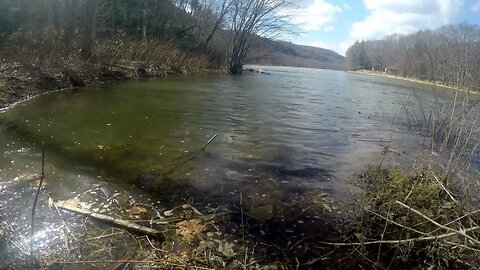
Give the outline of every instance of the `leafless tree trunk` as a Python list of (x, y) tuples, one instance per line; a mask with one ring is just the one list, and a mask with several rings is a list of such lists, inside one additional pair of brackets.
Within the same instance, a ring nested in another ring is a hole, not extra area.
[(51, 0), (52, 18), (53, 25), (57, 35), (60, 34), (60, 25), (59, 10), (59, 5), (58, 0)]
[(148, 1), (146, 0), (144, 0), (143, 15), (143, 39), (146, 39), (147, 35), (148, 21)]
[(77, 13), (78, 4), (77, 6), (77, 0), (67, 0), (66, 7), (66, 21), (64, 25), (64, 40), (66, 44), (66, 45), (70, 45), (75, 35), (75, 28)]
[(87, 2), (85, 7), (84, 20), (84, 25), (82, 41), (82, 46), (81, 53), (83, 58), (86, 59), (90, 58), (92, 56), (95, 43), (96, 21), (96, 13), (98, 4), (98, 0), (86, 0)]
[(219, 28), (224, 21), (226, 16), (230, 10), (231, 6), (232, 6), (233, 2), (232, 0), (221, 0), (221, 7), (219, 11), (216, 15), (217, 17), (215, 23), (207, 37), (204, 43), (204, 50), (208, 48), (208, 46), (215, 34), (219, 29)]

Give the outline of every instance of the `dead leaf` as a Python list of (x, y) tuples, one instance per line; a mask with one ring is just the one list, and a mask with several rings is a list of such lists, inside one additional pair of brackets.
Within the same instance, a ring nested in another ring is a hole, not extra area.
[(164, 211), (163, 215), (164, 214), (167, 218), (168, 217), (173, 215), (173, 208), (172, 210), (168, 210)]
[(32, 173), (26, 173), (28, 174), (24, 174), (19, 176), (19, 180), (23, 180), (30, 181), (38, 180), (40, 179), (40, 175)]
[(201, 234), (205, 228), (205, 224), (201, 224), (201, 220), (197, 219), (193, 219), (191, 220), (187, 220), (177, 223), (177, 226), (176, 233), (182, 236), (185, 241), (190, 241)]
[(233, 243), (225, 242), (219, 242), (219, 244), (217, 250), (217, 251), (221, 253), (227, 257), (231, 257), (235, 256), (235, 253), (233, 249), (234, 248), (234, 244)]
[(72, 198), (74, 199), (70, 199), (63, 201), (58, 201), (57, 204), (60, 205), (64, 206), (69, 207), (77, 208), (80, 202), (79, 198), (77, 197)]
[(140, 206), (133, 206), (130, 210), (132, 215), (140, 215), (144, 213), (147, 213), (148, 211), (148, 209), (144, 207)]
[(362, 243), (366, 241), (366, 237), (361, 233), (355, 233), (356, 238)]

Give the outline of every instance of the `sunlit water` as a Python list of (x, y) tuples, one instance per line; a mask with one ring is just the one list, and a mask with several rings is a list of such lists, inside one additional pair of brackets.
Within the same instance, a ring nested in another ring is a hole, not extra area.
[[(342, 200), (348, 193), (348, 178), (367, 164), (380, 161), (384, 147), (389, 145), (411, 154), (425, 141), (411, 126), (401, 109), (407, 107), (418, 111), (418, 102), (414, 93), (427, 104), (434, 99), (443, 99), (440, 91), (410, 83), (352, 74), (344, 72), (309, 69), (264, 67), (271, 75), (249, 74), (241, 76), (213, 75), (183, 76), (143, 81), (135, 81), (104, 87), (57, 92), (30, 100), (0, 114), (0, 182), (14, 182), (0, 186), (0, 215), (13, 224), (26, 224), (33, 199), (35, 182), (12, 181), (27, 174), (40, 173), (40, 145), (44, 140), (46, 151), (46, 191), (55, 199), (68, 199), (92, 188), (95, 184), (104, 183), (101, 191), (110, 197), (115, 191), (131, 193), (133, 197), (148, 196), (151, 200), (166, 204), (188, 199), (218, 204), (238, 200), (239, 192), (252, 199), (259, 198), (278, 203), (313, 187), (322, 188)], [(212, 136), (218, 135), (203, 151), (199, 151)]]

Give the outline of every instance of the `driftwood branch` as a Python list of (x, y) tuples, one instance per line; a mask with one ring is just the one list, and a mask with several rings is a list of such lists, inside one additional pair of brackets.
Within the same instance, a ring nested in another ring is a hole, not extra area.
[(210, 138), (207, 142), (202, 148), (201, 150), (203, 151), (218, 135), (219, 134), (215, 134), (215, 135), (211, 137), (213, 138)]
[(216, 133), (213, 137), (208, 140), (206, 144), (199, 150), (193, 154), (190, 158), (183, 162), (176, 166), (178, 167), (183, 165), (192, 160), (199, 154), (204, 151), (209, 144), (219, 135), (217, 134)]
[[(161, 263), (164, 263), (164, 261), (158, 260), (102, 260), (87, 260), (83, 261), (70, 261), (56, 262), (56, 264), (64, 265), (68, 265), (89, 264), (101, 264), (120, 263), (125, 263), (146, 264), (150, 264), (157, 265)], [(198, 266), (192, 266), (192, 269), (207, 270), (214, 270), (214, 268), (210, 268)], [(183, 265), (177, 264), (169, 261), (168, 265), (173, 266), (183, 267)]]
[(454, 197), (453, 197), (451, 193), (443, 184), (438, 178), (432, 170), (431, 172), (434, 178), (437, 182), (442, 188), (449, 196), (453, 202), (457, 202)]
[[(439, 240), (447, 238), (458, 235), (460, 233), (454, 232), (450, 232), (452, 233), (448, 233), (440, 235), (425, 237), (411, 238), (395, 240), (386, 240), (370, 241), (362, 242), (346, 243), (326, 242), (320, 241), (319, 243), (326, 245), (335, 246), (360, 246), (364, 245), (387, 244), (402, 244), (414, 242), (430, 241)], [(480, 226), (475, 227), (469, 228), (464, 230), (465, 234), (467, 232), (473, 231), (480, 230)]]
[[(169, 170), (164, 173), (164, 175), (171, 173), (173, 171), (179, 167), (180, 167), (196, 158), (201, 152), (205, 151), (206, 147), (219, 135), (217, 134), (216, 134), (210, 138), (203, 146), (203, 147), (198, 150), (191, 155), (188, 159), (180, 163), (179, 163)], [(184, 158), (186, 156), (183, 156), (178, 159)]]
[(480, 241), (474, 238), (469, 235), (467, 235), (465, 230), (460, 231), (446, 226), (439, 223), (428, 217), (422, 213), (415, 209), (399, 201), (396, 201), (396, 203), (408, 209), (418, 215), (422, 217), (438, 227), (457, 234), (462, 236), (468, 239), (474, 243), (478, 245), (480, 245)]
[(33, 251), (34, 241), (34, 236), (35, 228), (34, 230), (35, 224), (35, 217), (36, 207), (38, 202), (38, 198), (42, 187), (45, 176), (44, 172), (45, 158), (45, 147), (43, 141), (42, 144), (42, 150), (41, 169), (41, 173), (39, 183), (35, 194), (34, 201), (32, 208), (31, 217), (31, 222), (30, 243), (30, 260), (29, 269), (33, 269), (34, 257)]
[(159, 237), (162, 233), (160, 231), (150, 228), (128, 221), (120, 219), (115, 218), (107, 215), (91, 212), (91, 211), (74, 207), (60, 203), (54, 203), (58, 208), (64, 210), (89, 217), (98, 221), (114, 225), (115, 226), (120, 227), (129, 231), (151, 236), (155, 237)]
[(393, 224), (400, 227), (414, 232), (424, 236), (428, 236), (429, 233), (426, 233), (415, 229), (401, 224), (393, 220), (379, 214), (374, 211), (368, 210), (367, 208), (363, 207), (362, 207), (364, 211), (366, 211)]

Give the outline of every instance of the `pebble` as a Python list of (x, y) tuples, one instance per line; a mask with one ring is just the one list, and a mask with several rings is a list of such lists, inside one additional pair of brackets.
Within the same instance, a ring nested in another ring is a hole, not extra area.
[(163, 214), (168, 217), (168, 216), (172, 216), (173, 215), (173, 211), (171, 210), (167, 210), (166, 212), (165, 210)]

